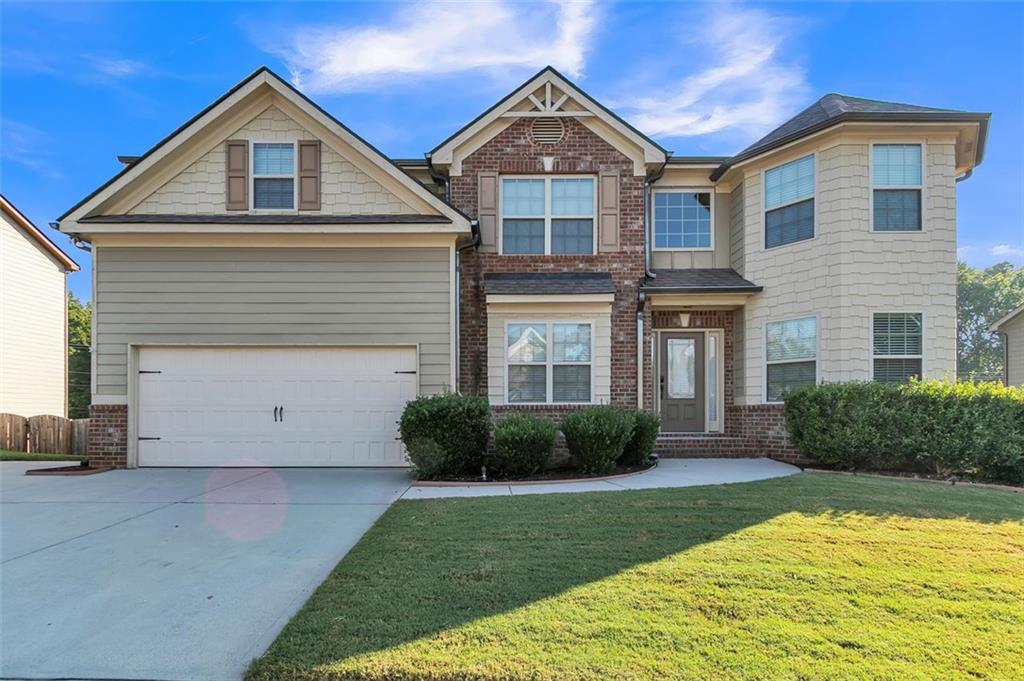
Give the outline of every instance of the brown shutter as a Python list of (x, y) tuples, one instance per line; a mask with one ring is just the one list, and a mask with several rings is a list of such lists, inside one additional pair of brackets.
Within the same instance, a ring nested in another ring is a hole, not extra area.
[(317, 210), (321, 208), (320, 190), (321, 182), (321, 145), (319, 140), (299, 141), (298, 181), (299, 185), (299, 210)]
[(498, 173), (494, 172), (481, 172), (478, 176), (478, 206), (477, 217), (479, 222), (481, 238), (480, 250), (487, 252), (497, 252), (497, 244)]
[(248, 142), (244, 140), (227, 140), (226, 145), (226, 210), (248, 210)]
[(599, 252), (617, 251), (619, 247), (619, 178), (617, 174), (607, 173), (601, 173), (599, 180), (600, 184), (599, 193), (599, 225), (598, 248)]

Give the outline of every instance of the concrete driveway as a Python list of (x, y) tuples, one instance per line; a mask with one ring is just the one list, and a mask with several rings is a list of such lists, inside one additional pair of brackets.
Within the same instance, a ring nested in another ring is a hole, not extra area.
[(39, 463), (0, 463), (0, 678), (238, 679), (252, 658), (261, 654), (310, 593), (382, 513), (409, 487), (409, 474), (401, 469), (152, 469), (110, 472), (88, 477), (25, 477), (23, 472)]

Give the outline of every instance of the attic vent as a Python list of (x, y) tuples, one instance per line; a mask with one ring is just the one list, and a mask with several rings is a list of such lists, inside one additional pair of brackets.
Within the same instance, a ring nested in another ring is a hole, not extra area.
[(531, 130), (531, 134), (534, 141), (540, 144), (554, 144), (560, 142), (564, 134), (564, 129), (562, 121), (558, 118), (554, 117), (540, 117), (533, 120)]

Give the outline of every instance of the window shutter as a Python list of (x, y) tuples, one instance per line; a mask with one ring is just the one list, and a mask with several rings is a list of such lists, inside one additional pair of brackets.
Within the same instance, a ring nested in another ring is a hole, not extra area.
[(299, 171), (299, 202), (298, 206), (299, 210), (319, 210), (321, 206), (321, 144), (319, 140), (298, 141), (299, 153), (298, 165)]
[(599, 231), (598, 248), (599, 252), (610, 252), (619, 250), (619, 178), (617, 174), (603, 172), (600, 176), (599, 207)]
[(494, 172), (481, 172), (478, 176), (478, 204), (477, 217), (479, 222), (481, 238), (480, 250), (486, 252), (497, 252), (497, 215), (498, 193), (498, 174)]
[(226, 210), (248, 210), (248, 140), (227, 140), (225, 153), (226, 161)]

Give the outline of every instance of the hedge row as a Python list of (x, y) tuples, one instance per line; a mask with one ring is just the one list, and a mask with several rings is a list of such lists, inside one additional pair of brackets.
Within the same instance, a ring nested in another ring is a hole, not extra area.
[[(494, 428), (494, 455), (487, 456), (487, 444), (493, 422), (487, 399), (448, 393), (418, 398), (408, 403), (399, 422), (399, 431), (417, 477), (421, 479), (477, 477), (484, 466), (500, 477), (527, 477), (543, 470), (551, 458), (559, 428), (551, 421), (526, 413), (514, 413), (500, 420)], [(565, 417), (561, 424), (567, 447), (577, 469), (584, 473), (598, 475), (610, 472), (617, 465), (638, 465), (647, 461), (654, 449), (660, 423), (656, 415), (641, 411), (632, 411), (604, 406), (580, 410)]]
[(831, 467), (851, 469), (922, 471), (947, 476), (960, 476), (1011, 483), (1024, 483), (1024, 388), (1009, 388), (997, 383), (977, 383), (928, 380), (895, 385), (866, 382), (826, 384), (800, 389), (787, 395), (785, 402), (785, 416), (790, 437), (801, 454)]

